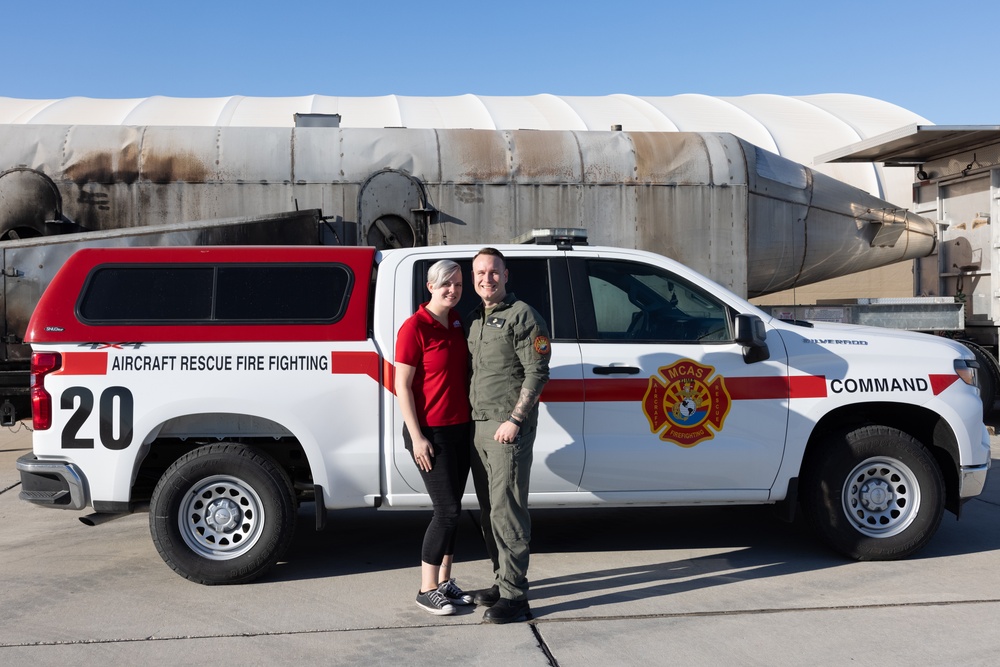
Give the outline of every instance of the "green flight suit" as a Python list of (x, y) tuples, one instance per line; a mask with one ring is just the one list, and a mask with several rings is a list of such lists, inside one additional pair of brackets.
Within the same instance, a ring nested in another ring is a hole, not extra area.
[(520, 600), (526, 599), (531, 525), (527, 504), (532, 452), (538, 417), (537, 404), (524, 419), (516, 443), (501, 443), (493, 439), (498, 427), (509, 419), (524, 387), (540, 394), (549, 376), (550, 341), (547, 326), (539, 314), (530, 306), (509, 293), (503, 301), (488, 311), (481, 304), (468, 318), (468, 342), (470, 353), (470, 398), (474, 428), (473, 478), (482, 514), (482, 529), (488, 552), (493, 563), (495, 582), (504, 598)]

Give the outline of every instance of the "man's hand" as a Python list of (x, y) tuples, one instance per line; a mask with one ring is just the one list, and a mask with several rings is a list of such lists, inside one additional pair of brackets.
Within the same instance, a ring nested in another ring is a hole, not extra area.
[(504, 421), (494, 434), (494, 440), (504, 444), (516, 442), (519, 437), (520, 429), (517, 425), (509, 421)]

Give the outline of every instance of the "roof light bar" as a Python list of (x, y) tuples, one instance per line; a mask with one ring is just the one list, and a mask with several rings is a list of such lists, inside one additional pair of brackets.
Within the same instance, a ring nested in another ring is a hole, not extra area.
[(588, 245), (588, 237), (587, 230), (582, 228), (544, 228), (532, 230), (515, 238), (512, 242), (518, 244), (555, 245), (561, 250), (567, 250), (575, 246)]

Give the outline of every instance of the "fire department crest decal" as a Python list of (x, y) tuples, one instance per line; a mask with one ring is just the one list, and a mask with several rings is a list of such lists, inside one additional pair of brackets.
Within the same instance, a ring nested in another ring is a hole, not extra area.
[(690, 360), (681, 360), (670, 366), (659, 368), (659, 374), (650, 377), (646, 393), (643, 400), (643, 410), (649, 422), (651, 432), (658, 433), (661, 440), (671, 442), (683, 447), (692, 447), (705, 440), (713, 438), (715, 433), (721, 430), (731, 405), (731, 398), (722, 376), (713, 376), (715, 369)]

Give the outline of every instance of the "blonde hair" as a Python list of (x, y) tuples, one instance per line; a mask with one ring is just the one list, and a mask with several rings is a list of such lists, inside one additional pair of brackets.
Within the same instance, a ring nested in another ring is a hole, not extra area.
[(460, 274), (461, 270), (460, 266), (456, 262), (449, 260), (440, 260), (432, 265), (428, 270), (427, 277), (427, 282), (435, 289), (439, 287), (451, 276), (456, 272)]

